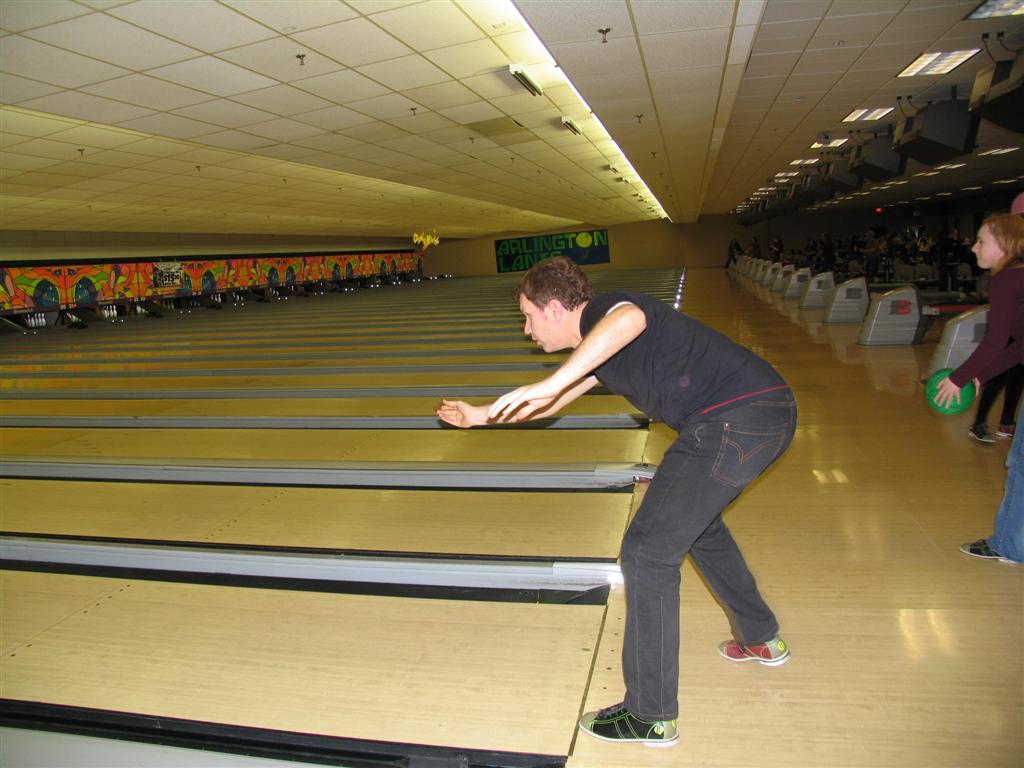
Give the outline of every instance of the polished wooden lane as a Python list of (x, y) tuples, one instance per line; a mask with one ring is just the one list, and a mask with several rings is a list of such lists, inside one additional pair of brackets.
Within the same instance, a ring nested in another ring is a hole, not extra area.
[(28, 457), (68, 457), (116, 459), (130, 464), (132, 459), (246, 459), (296, 461), (514, 462), (523, 464), (597, 462), (634, 462), (642, 453), (647, 434), (642, 430), (556, 430), (542, 434), (534, 430), (321, 430), (144, 429), (0, 428), (0, 455)]
[(89, 482), (0, 479), (0, 529), (3, 533), (125, 541), (333, 551), (567, 560), (572, 559), (615, 561), (632, 500), (629, 493), (578, 493), (398, 490)]
[[(1024, 568), (965, 557), (957, 546), (990, 533), (1002, 492), (1006, 443), (984, 448), (966, 437), (972, 414), (943, 418), (925, 406), (922, 383), (937, 333), (917, 347), (870, 349), (855, 344), (859, 327), (822, 326), (819, 312), (799, 312), (794, 303), (729, 282), (718, 270), (690, 270), (683, 309), (765, 355), (792, 383), (800, 406), (800, 426), (790, 451), (734, 505), (726, 517), (782, 627), (793, 656), (785, 666), (733, 665), (718, 656), (716, 645), (731, 635), (726, 618), (688, 562), (683, 566), (679, 745), (670, 750), (647, 750), (605, 744), (580, 735), (569, 768), (677, 767), (850, 768), (1021, 766), (1024, 742)], [(624, 605), (615, 590), (585, 708), (597, 708), (620, 700), (622, 689), (619, 658)], [(651, 462), (672, 437), (657, 427), (648, 446)]]
[(4, 649), (0, 697), (316, 735), (556, 755), (567, 754), (604, 612), (603, 606), (524, 604), (428, 600), (221, 587), (3, 571)]
[[(165, 399), (103, 400), (7, 400), (0, 405), (0, 416), (25, 416), (201, 416), (205, 417), (260, 416), (326, 417), (333, 416), (432, 416), (440, 404), (440, 398), (412, 397), (386, 398), (277, 398), (259, 399), (227, 398), (212, 400)], [(589, 415), (640, 414), (626, 399), (612, 395), (588, 395), (571, 404), (559, 415)], [(474, 405), (484, 405), (492, 399), (476, 397), (465, 399)]]

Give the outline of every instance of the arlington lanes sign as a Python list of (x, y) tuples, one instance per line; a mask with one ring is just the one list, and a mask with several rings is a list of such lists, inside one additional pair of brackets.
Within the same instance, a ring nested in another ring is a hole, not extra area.
[(495, 250), (498, 273), (525, 271), (539, 261), (560, 255), (569, 256), (576, 264), (585, 265), (606, 263), (610, 261), (607, 229), (595, 230), (495, 240)]

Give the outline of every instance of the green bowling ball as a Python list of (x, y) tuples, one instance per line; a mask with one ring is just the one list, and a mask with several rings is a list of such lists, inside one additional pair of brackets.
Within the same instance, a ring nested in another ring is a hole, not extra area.
[(939, 406), (935, 400), (939, 383), (953, 372), (954, 368), (944, 368), (933, 373), (926, 382), (925, 393), (927, 401), (930, 407), (937, 412), (944, 415), (953, 415), (962, 413), (971, 407), (976, 395), (976, 389), (973, 380), (967, 383), (960, 391), (959, 404), (954, 400), (944, 407)]

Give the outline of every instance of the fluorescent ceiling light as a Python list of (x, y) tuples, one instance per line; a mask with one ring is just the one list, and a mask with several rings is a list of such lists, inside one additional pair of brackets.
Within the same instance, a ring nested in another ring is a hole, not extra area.
[(948, 170), (960, 168), (965, 166), (965, 163), (949, 163), (933, 166), (937, 170)]
[(979, 186), (969, 186), (961, 188), (961, 191), (974, 191), (979, 190), (982, 188)]
[(843, 138), (839, 139), (834, 139), (825, 143), (817, 141), (811, 144), (810, 148), (814, 149), (825, 148), (836, 148), (841, 146), (847, 142), (849, 138)]
[(1017, 179), (1003, 179), (1001, 180), (997, 180), (992, 183), (999, 184), (1011, 184), (1016, 183)]
[(576, 123), (569, 116), (563, 115), (561, 119), (562, 124), (575, 135), (582, 135), (582, 131)]
[(870, 121), (878, 120), (892, 112), (894, 108), (889, 106), (888, 108), (867, 108), (854, 110), (843, 119), (843, 122)]
[(978, 19), (983, 19), (1016, 15), (1024, 15), (1024, 0), (985, 0), (970, 14), (966, 18), (971, 20)]
[(513, 78), (517, 80), (524, 88), (534, 96), (538, 96), (543, 95), (543, 88), (533, 79), (522, 65), (513, 63), (509, 65), (509, 71)]
[(795, 172), (780, 172), (774, 175), (777, 179), (785, 177), (786, 178), (798, 176), (800, 172), (793, 171)]
[(1005, 154), (1016, 151), (1020, 148), (1015, 146), (1013, 147), (1008, 147), (998, 148), (978, 153), (979, 156), (998, 155)]
[(922, 172), (914, 173), (915, 177), (926, 177), (938, 175), (940, 173), (937, 171), (932, 171), (928, 172)]
[(950, 196), (953, 194), (949, 192), (940, 192), (936, 194), (938, 195), (936, 196)]
[(798, 159), (791, 161), (790, 165), (795, 165), (806, 166), (813, 165), (819, 162), (819, 158), (808, 158), (806, 159)]
[(896, 76), (899, 77), (908, 77), (922, 75), (940, 75), (948, 73), (965, 62), (978, 53), (981, 49), (970, 49), (957, 51), (924, 53)]

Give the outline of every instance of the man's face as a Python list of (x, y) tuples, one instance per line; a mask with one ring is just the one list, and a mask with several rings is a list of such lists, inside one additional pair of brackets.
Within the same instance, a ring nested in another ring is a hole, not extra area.
[(525, 317), (524, 333), (532, 338), (546, 352), (554, 352), (567, 348), (571, 343), (567, 336), (564, 326), (565, 310), (557, 300), (552, 300), (542, 308), (535, 305), (522, 294), (519, 298), (520, 309)]

